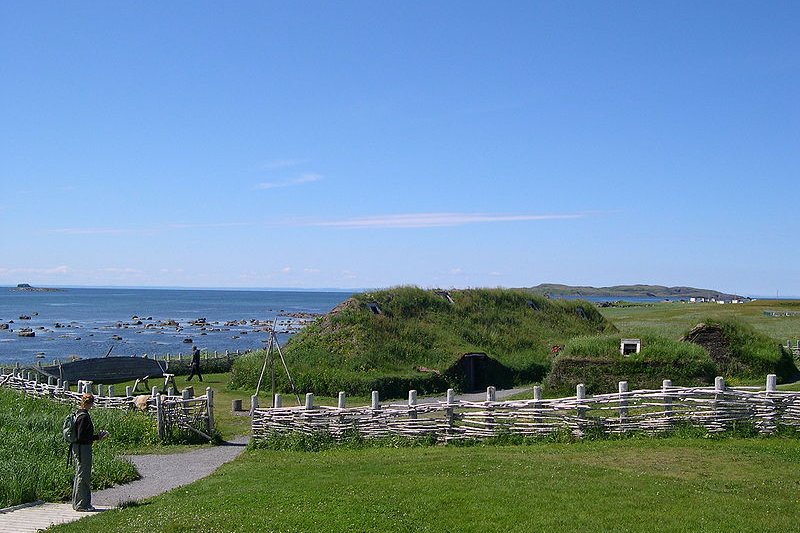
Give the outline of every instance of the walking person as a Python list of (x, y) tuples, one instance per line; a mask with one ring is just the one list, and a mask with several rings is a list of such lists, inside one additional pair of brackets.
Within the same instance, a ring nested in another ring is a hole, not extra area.
[(76, 439), (72, 447), (75, 464), (75, 472), (72, 496), (72, 507), (77, 511), (86, 512), (95, 510), (91, 503), (91, 480), (92, 458), (92, 444), (107, 437), (108, 433), (104, 430), (94, 434), (94, 426), (88, 412), (94, 405), (94, 395), (85, 392), (81, 397), (79, 407), (75, 417), (74, 430)]
[(190, 367), (190, 373), (187, 379), (187, 382), (190, 381), (195, 374), (198, 376), (200, 382), (204, 382), (200, 370), (200, 350), (195, 346), (193, 346), (193, 350), (192, 359)]

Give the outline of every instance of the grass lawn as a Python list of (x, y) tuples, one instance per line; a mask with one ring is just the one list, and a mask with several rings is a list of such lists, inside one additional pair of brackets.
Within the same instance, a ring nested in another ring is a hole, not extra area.
[(158, 531), (172, 532), (301, 531), (649, 531), (795, 531), (800, 513), (800, 445), (794, 439), (706, 439), (668, 438), (597, 441), (563, 444), (549, 443), (515, 446), (336, 449), (316, 453), (261, 450), (252, 450), (206, 479), (135, 506), (106, 513), (52, 529), (57, 532)]
[(800, 340), (800, 316), (780, 317), (770, 317), (762, 315), (764, 310), (787, 311), (800, 311), (800, 300), (757, 300), (743, 304), (732, 304), (702, 303), (693, 304), (676, 302), (672, 303), (638, 304), (627, 307), (616, 307), (600, 308), (599, 311), (623, 333), (647, 332), (677, 338), (703, 320), (710, 318), (721, 320), (740, 320), (751, 325), (757, 330), (775, 339), (784, 345), (787, 339)]

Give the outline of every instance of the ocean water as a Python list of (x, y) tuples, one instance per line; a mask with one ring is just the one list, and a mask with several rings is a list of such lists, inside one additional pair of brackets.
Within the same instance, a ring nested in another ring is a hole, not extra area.
[[(104, 356), (111, 348), (113, 355), (171, 354), (190, 353), (192, 344), (209, 351), (241, 351), (262, 348), (269, 335), (249, 321), (257, 320), (263, 323), (291, 313), (326, 313), (352, 294), (344, 292), (210, 290), (135, 289), (66, 289), (54, 292), (38, 292), (16, 291), (3, 287), (0, 291), (0, 323), (9, 323), (9, 330), (0, 330), (0, 366), (15, 362), (30, 364), (36, 361), (47, 363), (74, 355), (84, 358)], [(36, 336), (31, 338), (19, 337), (16, 330), (24, 327), (32, 328)], [(146, 327), (148, 323), (156, 325), (168, 320), (178, 321), (179, 327)], [(204, 330), (189, 323), (203, 317), (209, 325)], [(279, 331), (285, 329), (297, 320), (279, 319)], [(247, 324), (223, 325), (231, 321), (247, 321)], [(289, 334), (278, 335), (281, 342), (285, 342)], [(134, 326), (134, 316), (143, 322)], [(20, 316), (29, 316), (30, 320), (21, 320)], [(191, 339), (193, 343), (185, 343), (183, 339)]]

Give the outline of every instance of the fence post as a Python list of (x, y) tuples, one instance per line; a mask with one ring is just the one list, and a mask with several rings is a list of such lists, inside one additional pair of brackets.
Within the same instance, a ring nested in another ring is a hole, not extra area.
[(493, 386), (488, 386), (486, 392), (486, 401), (488, 402), (492, 402), (496, 401), (496, 388)]
[(52, 376), (48, 376), (48, 386), (52, 386), (54, 381), (54, 377)]
[(206, 388), (208, 419), (208, 434), (212, 435), (215, 426), (214, 421), (214, 412), (213, 414), (214, 406), (214, 393), (212, 388), (208, 387)]
[(628, 415), (628, 404), (627, 400), (626, 395), (628, 391), (628, 381), (618, 381), (619, 407), (619, 418), (620, 424), (623, 424)]
[(250, 400), (251, 400), (250, 407), (250, 416), (252, 416), (256, 408), (257, 410), (258, 408), (258, 396), (256, 395), (251, 395)]
[(672, 398), (670, 394), (669, 395), (669, 390), (672, 386), (672, 382), (668, 379), (664, 379), (662, 382), (662, 388), (664, 411), (664, 416), (667, 427), (664, 429), (668, 429), (672, 422)]
[(132, 397), (132, 387), (130, 386), (126, 386), (125, 389), (125, 394), (126, 398), (128, 398)]
[(69, 391), (70, 389), (70, 385), (68, 380), (64, 380), (63, 383), (63, 390), (65, 391)]
[(274, 396), (273, 401), (273, 407), (276, 408), (282, 408), (282, 397), (280, 393), (276, 393)]
[(588, 409), (584, 406), (581, 406), (580, 403), (584, 401), (586, 397), (585, 385), (581, 383), (576, 386), (576, 400), (578, 404), (576, 407), (576, 411), (578, 427), (578, 431), (581, 432), (585, 422), (586, 411)]
[(380, 408), (379, 393), (378, 391), (372, 391), (371, 396), (371, 406), (372, 410), (379, 410)]
[[(534, 407), (536, 414), (540, 409), (539, 402), (541, 401), (541, 397), (542, 393), (541, 386), (536, 385), (533, 389), (533, 395)], [(537, 425), (537, 430), (539, 425), (541, 421), (539, 416), (534, 416), (533, 420), (535, 425)]]
[[(715, 379), (715, 385), (714, 387), (715, 391), (713, 404), (713, 408), (714, 424), (719, 424), (720, 413), (721, 409), (721, 404), (724, 398), (725, 382), (724, 377), (718, 375)], [(724, 429), (721, 424), (719, 429)]]
[(307, 393), (305, 397), (305, 410), (313, 410), (314, 406), (313, 405), (314, 396), (313, 393)]
[(153, 395), (155, 398), (156, 412), (157, 428), (157, 432), (159, 440), (163, 440), (164, 438), (163, 408), (162, 403), (161, 396), (156, 393), (155, 386), (153, 389)]
[(409, 419), (417, 419), (417, 412), (416, 408), (417, 402), (417, 390), (410, 390), (408, 394)]
[(109, 397), (113, 397), (114, 395), (114, 389), (113, 385), (108, 385), (107, 390), (107, 396)]
[(776, 374), (768, 374), (767, 376), (766, 387), (766, 392), (776, 392), (777, 390), (777, 383), (776, 378), (777, 378)]
[(345, 409), (346, 407), (346, 395), (344, 391), (340, 391), (338, 394), (338, 402), (337, 407), (340, 409)]
[(768, 374), (766, 380), (766, 388), (764, 396), (765, 402), (764, 423), (762, 427), (762, 432), (767, 433), (773, 433), (777, 427), (779, 414), (776, 405), (776, 399), (771, 398), (777, 390), (777, 376), (774, 374)]
[(446, 400), (445, 417), (446, 426), (445, 431), (445, 442), (447, 439), (452, 433), (454, 426), (454, 414), (455, 394), (454, 389), (451, 388), (447, 390)]

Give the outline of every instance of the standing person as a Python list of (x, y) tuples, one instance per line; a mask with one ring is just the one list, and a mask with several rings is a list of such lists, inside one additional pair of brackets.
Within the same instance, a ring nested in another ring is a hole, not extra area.
[(192, 359), (190, 367), (190, 373), (187, 379), (187, 382), (190, 381), (195, 374), (198, 376), (200, 382), (204, 382), (200, 370), (200, 350), (195, 346), (193, 346), (193, 350)]
[(95, 510), (91, 503), (91, 479), (92, 457), (92, 444), (107, 437), (108, 433), (104, 431), (95, 434), (92, 421), (88, 411), (94, 404), (94, 396), (89, 393), (85, 393), (81, 396), (79, 408), (76, 414), (74, 428), (76, 439), (75, 443), (72, 447), (75, 461), (75, 475), (74, 479), (72, 505), (76, 511), (86, 512)]

